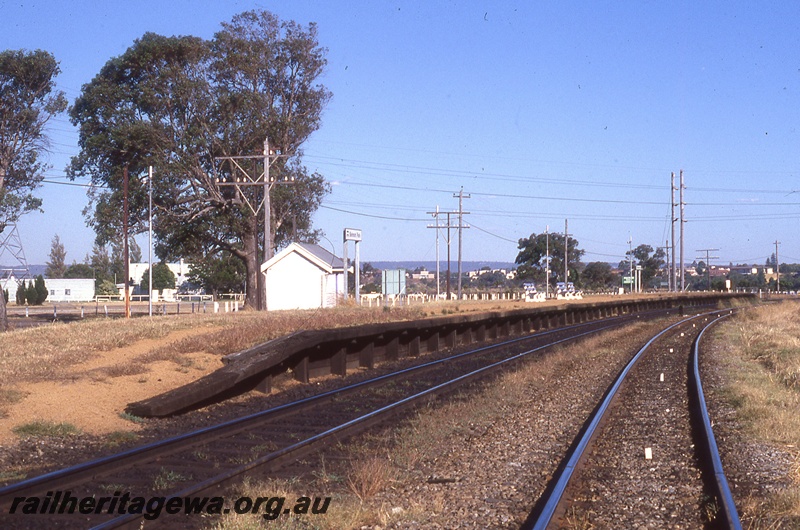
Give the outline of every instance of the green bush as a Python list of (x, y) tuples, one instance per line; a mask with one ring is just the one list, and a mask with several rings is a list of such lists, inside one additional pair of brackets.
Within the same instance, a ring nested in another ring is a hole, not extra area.
[(28, 285), (26, 289), (26, 293), (25, 295), (27, 305), (37, 305), (38, 295), (34, 282), (28, 282)]
[(20, 305), (25, 305), (26, 301), (27, 289), (24, 279), (18, 286), (16, 293), (16, 304), (22, 306)]
[(24, 282), (20, 285), (17, 291), (17, 296), (16, 300), (18, 305), (23, 305), (26, 303), (29, 305), (42, 305), (46, 300), (48, 295), (48, 291), (45, 285), (44, 279), (42, 275), (38, 275), (34, 281)]

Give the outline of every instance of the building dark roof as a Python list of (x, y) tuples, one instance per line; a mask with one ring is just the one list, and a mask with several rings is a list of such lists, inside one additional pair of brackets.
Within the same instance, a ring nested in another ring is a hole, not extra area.
[(322, 261), (330, 265), (334, 270), (343, 268), (343, 259), (334, 255), (329, 251), (317, 244), (303, 243), (296, 243), (296, 244)]

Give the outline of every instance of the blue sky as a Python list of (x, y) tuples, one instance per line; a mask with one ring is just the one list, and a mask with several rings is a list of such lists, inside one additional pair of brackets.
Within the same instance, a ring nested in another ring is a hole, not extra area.
[[(322, 244), (340, 255), (344, 227), (363, 229), (362, 260), (435, 260), (435, 237), (430, 210), (455, 211), (460, 187), (470, 198), (465, 200), (464, 260), (514, 261), (518, 239), (546, 230), (564, 232), (564, 219), (586, 253), (584, 260), (617, 262), (623, 258), (629, 242), (662, 246), (669, 237), (670, 172), (684, 171), (686, 186), (686, 260), (701, 256), (697, 249), (716, 248), (717, 262), (764, 263), (779, 240), (781, 262), (800, 262), (800, 173), (800, 3), (702, 2), (330, 2), (48, 1), (0, 1), (0, 49), (45, 49), (62, 63), (58, 84), (71, 101), (109, 59), (119, 55), (146, 32), (209, 38), (236, 13), (261, 7), (283, 18), (318, 23), (320, 44), (328, 48), (328, 68), (322, 81), (334, 94), (318, 130), (305, 146), (306, 166), (323, 174), (333, 187), (314, 220), (327, 236)], [(29, 263), (46, 262), (52, 236), (59, 234), (71, 260), (81, 261), (91, 249), (94, 235), (80, 213), (87, 203), (84, 188), (48, 183), (41, 188), (45, 214), (31, 214), (18, 224)], [(64, 115), (52, 122), (49, 181), (64, 182), (64, 167), (77, 150), (77, 136)]]

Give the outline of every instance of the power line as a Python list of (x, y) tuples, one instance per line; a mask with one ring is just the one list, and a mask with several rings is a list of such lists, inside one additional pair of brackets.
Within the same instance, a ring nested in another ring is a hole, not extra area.
[(405, 221), (424, 222), (428, 219), (416, 218), (404, 218), (385, 216), (370, 214), (337, 208), (332, 207), (324, 205), (320, 205), (320, 208), (341, 212), (364, 217), (376, 218), (381, 219), (401, 221)]
[(471, 222), (471, 227), (476, 229), (489, 235), (501, 240), (516, 244), (520, 243), (518, 240), (510, 239), (491, 232), (478, 226)]
[[(666, 170), (659, 167), (633, 166), (610, 164), (603, 164), (556, 160), (548, 160), (525, 157), (512, 157), (483, 154), (477, 155), (470, 153), (459, 153), (426, 149), (408, 148), (393, 146), (382, 146), (359, 143), (317, 139), (314, 143), (323, 143), (337, 145), (344, 145), (363, 148), (401, 152), (413, 152), (438, 155), (485, 160), (495, 160), (516, 161), (540, 164), (550, 164), (562, 166), (619, 169), (658, 173)], [(762, 175), (797, 175), (796, 171), (757, 170), (745, 169), (722, 169), (718, 170), (692, 169), (693, 173), (700, 174), (728, 175), (732, 174), (743, 175), (757, 174)], [(738, 190), (722, 188), (699, 188), (692, 188), (693, 191), (712, 191), (716, 192), (739, 191), (774, 193), (783, 193), (782, 191), (753, 189), (749, 190)], [(347, 160), (340, 157), (326, 157), (322, 155), (311, 155), (323, 158), (329, 158), (339, 160)]]
[[(560, 197), (496, 193), (476, 192), (471, 192), (472, 195), (476, 196), (498, 198), (533, 199), (537, 200), (594, 203), (623, 204), (648, 205), (663, 205), (663, 201), (652, 201), (609, 199), (593, 199), (570, 197)], [(356, 186), (373, 187), (389, 189), (400, 189), (412, 191), (421, 191), (447, 193), (452, 193), (452, 190), (447, 190), (431, 188), (421, 188), (405, 186), (351, 182), (341, 182), (340, 185), (349, 185)]]
[[(369, 161), (321, 155), (307, 155), (306, 159), (319, 160), (332, 166), (362, 169), (379, 170), (444, 176), (473, 177), (480, 175), (481, 179), (519, 181), (537, 182), (559, 184), (573, 184), (586, 186), (661, 190), (662, 186), (627, 182), (599, 182), (595, 180), (568, 179), (552, 177), (540, 177), (490, 172), (470, 170), (460, 170)], [(727, 193), (788, 194), (797, 192), (797, 190), (773, 190), (758, 188), (737, 188), (691, 187), (692, 192)], [(755, 172), (743, 171), (742, 173), (793, 174), (793, 172)], [(708, 173), (706, 170), (697, 173)], [(721, 170), (720, 174), (728, 173)], [(623, 166), (607, 166), (611, 167), (625, 167)], [(648, 172), (653, 169), (643, 169)], [(329, 160), (333, 162), (324, 162)]]
[(331, 166), (420, 174), (464, 178), (472, 178), (479, 174), (481, 179), (510, 181), (515, 182), (536, 182), (556, 184), (571, 184), (585, 186), (623, 188), (628, 189), (634, 188), (639, 189), (659, 189), (654, 185), (632, 183), (604, 182), (546, 177), (525, 176), (499, 173), (489, 173), (482, 171), (453, 170), (445, 168), (435, 168), (354, 160), (342, 159), (331, 157), (314, 156), (312, 155), (305, 158), (313, 160), (316, 158), (321, 159), (339, 160), (343, 163), (325, 162)]

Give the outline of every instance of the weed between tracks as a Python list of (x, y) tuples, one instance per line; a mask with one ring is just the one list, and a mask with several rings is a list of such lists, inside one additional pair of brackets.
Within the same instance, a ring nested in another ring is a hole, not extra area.
[(786, 477), (786, 487), (774, 488), (763, 497), (753, 496), (744, 500), (739, 508), (742, 519), (748, 523), (750, 529), (797, 528), (800, 523), (800, 402), (800, 314), (796, 303), (787, 302), (782, 304), (766, 305), (743, 313), (734, 321), (725, 322), (715, 335), (726, 343), (724, 359), (727, 382), (721, 393), (728, 403), (737, 410), (737, 418), (749, 437), (778, 447), (793, 454), (793, 463), (781, 471)]

